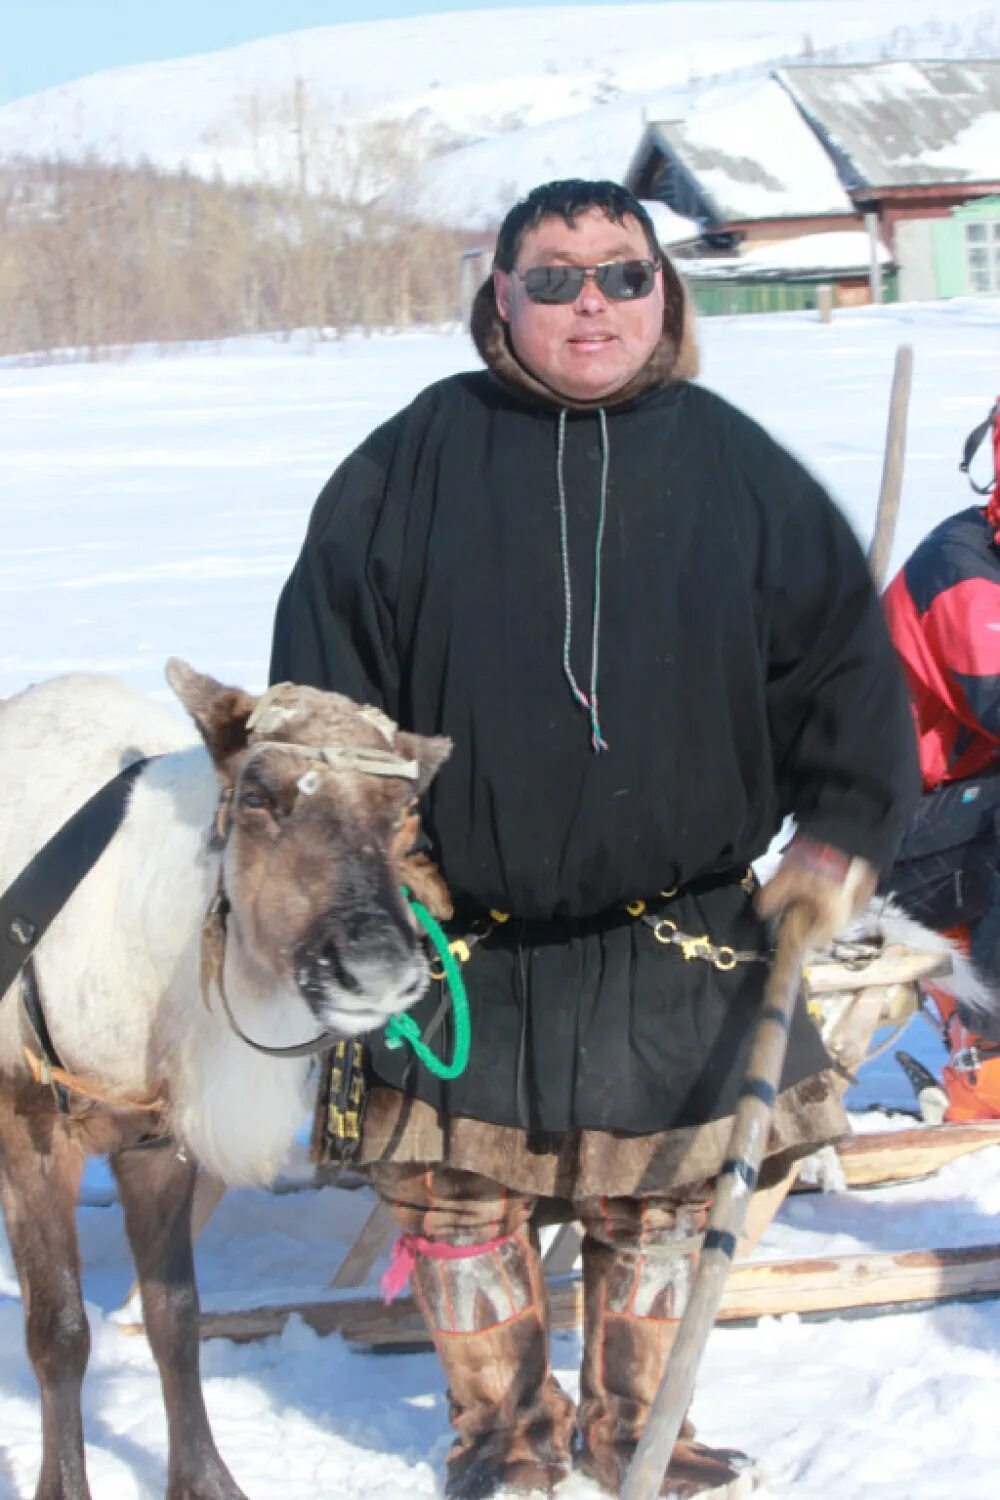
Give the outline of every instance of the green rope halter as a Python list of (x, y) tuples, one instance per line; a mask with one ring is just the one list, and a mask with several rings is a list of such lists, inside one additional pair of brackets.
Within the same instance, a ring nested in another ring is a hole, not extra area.
[(418, 1023), (408, 1014), (392, 1015), (385, 1027), (386, 1046), (393, 1050), (407, 1043), (430, 1073), (443, 1080), (453, 1080), (462, 1075), (468, 1066), (471, 1040), (471, 1029), (468, 999), (460, 968), (450, 948), (446, 934), (428, 910), (404, 890), (404, 894), (414, 914), (428, 936), (440, 959), (444, 970), (444, 980), (451, 997), (455, 1031), (454, 1055), (450, 1064), (439, 1059), (423, 1041)]

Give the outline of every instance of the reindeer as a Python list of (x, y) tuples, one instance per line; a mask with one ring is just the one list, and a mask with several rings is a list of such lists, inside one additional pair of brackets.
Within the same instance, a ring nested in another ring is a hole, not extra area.
[(405, 884), (437, 915), (449, 915), (447, 894), (432, 864), (411, 852), (417, 830), (416, 801), (451, 750), (449, 740), (401, 733), (386, 715), (337, 695), (282, 683), (257, 699), (172, 659), (166, 676), (204, 742), (179, 716), (113, 679), (79, 674), (48, 681), (0, 704), (0, 891), (4, 891), (91, 793), (136, 761), (124, 820), (42, 937), (20, 980), (33, 986), (43, 1017), (25, 1007), (14, 983), (0, 1003), (0, 1195), (24, 1299), (27, 1347), (40, 1387), (44, 1454), (35, 1500), (88, 1500), (80, 1392), (90, 1348), (81, 1291), (74, 1209), (83, 1165), (89, 1153), (109, 1153), (140, 1285), (146, 1330), (160, 1372), (168, 1425), (167, 1500), (246, 1500), (215, 1447), (202, 1397), (190, 1211), (197, 1162), (228, 1183), (267, 1182), (278, 1169), (307, 1113), (308, 1045), (365, 1032), (419, 999), (429, 981), (426, 959), (401, 887)]

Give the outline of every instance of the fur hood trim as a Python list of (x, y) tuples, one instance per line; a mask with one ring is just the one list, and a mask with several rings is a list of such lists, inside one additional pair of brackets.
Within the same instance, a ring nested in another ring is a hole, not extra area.
[(589, 410), (619, 406), (651, 390), (673, 383), (695, 378), (699, 366), (693, 307), (680, 276), (667, 256), (662, 255), (665, 297), (663, 332), (648, 361), (627, 384), (607, 398), (591, 401), (574, 400), (553, 390), (521, 363), (510, 344), (508, 324), (500, 317), (491, 274), (480, 288), (472, 305), (470, 331), (480, 357), (494, 376), (532, 404), (552, 409)]

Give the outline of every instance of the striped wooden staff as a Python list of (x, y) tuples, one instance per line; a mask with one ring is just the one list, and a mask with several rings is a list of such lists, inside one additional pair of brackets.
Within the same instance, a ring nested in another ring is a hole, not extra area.
[(734, 1119), (727, 1158), (719, 1175), (690, 1299), (681, 1320), (665, 1372), (622, 1488), (619, 1500), (653, 1500), (659, 1496), (668, 1464), (690, 1401), (705, 1345), (712, 1329), (758, 1173), (786, 1053), (789, 1027), (801, 984), (803, 956), (811, 918), (807, 909), (798, 904), (789, 908), (782, 921), (779, 938), (754, 1031), (746, 1078)]

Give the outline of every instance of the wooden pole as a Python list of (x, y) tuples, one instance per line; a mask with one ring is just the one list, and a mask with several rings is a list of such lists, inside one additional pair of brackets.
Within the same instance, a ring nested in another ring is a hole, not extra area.
[(913, 347), (905, 343), (897, 347), (893, 374), (883, 467), (874, 532), (868, 555), (869, 568), (877, 591), (881, 591), (884, 584), (899, 511), (905, 450), (907, 416), (912, 379)]
[(879, 216), (876, 210), (864, 213), (864, 225), (868, 237), (869, 257), (869, 281), (871, 304), (880, 306), (882, 299), (881, 267), (879, 255)]
[(831, 323), (834, 303), (834, 289), (832, 284), (827, 283), (817, 286), (817, 309), (820, 323), (827, 324)]
[(801, 986), (802, 956), (809, 930), (810, 914), (800, 905), (792, 905), (783, 918), (778, 944), (755, 1026), (747, 1074), (735, 1115), (726, 1160), (719, 1175), (690, 1299), (679, 1325), (665, 1372), (621, 1491), (621, 1500), (657, 1500), (692, 1395), (697, 1371), (715, 1319), (740, 1237), (762, 1157), (785, 1057), (791, 1018)]

